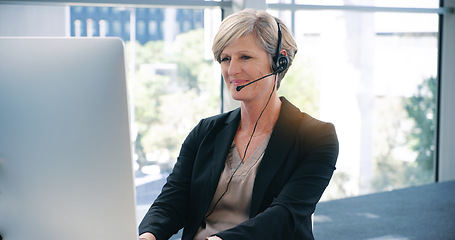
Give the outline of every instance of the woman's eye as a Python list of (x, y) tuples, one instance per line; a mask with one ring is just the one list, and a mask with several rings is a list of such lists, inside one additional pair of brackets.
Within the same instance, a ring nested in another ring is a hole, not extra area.
[(229, 59), (228, 57), (223, 57), (225, 58), (221, 58), (221, 62), (225, 62), (230, 60)]
[(242, 59), (247, 60), (252, 58), (249, 56), (242, 56)]

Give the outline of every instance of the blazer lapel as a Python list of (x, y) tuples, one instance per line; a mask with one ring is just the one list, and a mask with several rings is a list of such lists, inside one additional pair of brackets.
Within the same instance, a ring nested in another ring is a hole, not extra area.
[(293, 146), (293, 142), (297, 133), (296, 127), (300, 122), (301, 118), (301, 114), (299, 109), (295, 107), (284, 98), (281, 98), (282, 102), (281, 111), (270, 139), (266, 150), (258, 170), (254, 184), (252, 198), (251, 202), (250, 217), (255, 216), (259, 210), (261, 201), (275, 175), (277, 174), (282, 165), (286, 163), (289, 152)]
[[(216, 136), (214, 144), (214, 150), (213, 157), (211, 165), (211, 173), (209, 187), (209, 197), (212, 197), (214, 194), (219, 181), (220, 176), (224, 168), (226, 157), (235, 135), (237, 130), (240, 118), (240, 109), (236, 109), (226, 120), (219, 132)], [(209, 206), (212, 199), (210, 198), (207, 207)]]

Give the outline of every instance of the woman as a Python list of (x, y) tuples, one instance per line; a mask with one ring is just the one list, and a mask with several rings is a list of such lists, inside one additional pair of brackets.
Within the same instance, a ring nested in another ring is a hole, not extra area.
[(221, 65), (222, 75), (232, 97), (242, 103), (239, 109), (202, 120), (191, 132), (183, 143), (178, 160), (161, 193), (149, 210), (139, 227), (140, 239), (167, 239), (183, 227), (183, 240), (199, 239), (274, 239), (313, 239), (311, 216), (335, 169), (335, 165), (338, 154), (338, 141), (333, 124), (319, 121), (302, 112), (283, 97), (278, 96), (277, 91), (288, 67), (292, 64), (297, 48), (296, 44), (288, 29), (278, 20), (266, 12), (247, 9), (228, 17), (223, 21), (215, 38), (212, 50), (215, 58)]

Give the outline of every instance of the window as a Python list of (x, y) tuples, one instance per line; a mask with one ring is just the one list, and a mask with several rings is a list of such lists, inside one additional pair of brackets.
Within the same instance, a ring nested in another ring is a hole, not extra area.
[(124, 31), (123, 33), (127, 35), (131, 34), (130, 33), (130, 29), (131, 31), (130, 26), (130, 21), (124, 21), (123, 24), (123, 31)]
[(119, 20), (114, 20), (112, 24), (112, 36), (121, 36), (122, 34), (122, 26)]
[(157, 31), (158, 25), (157, 27), (157, 22), (153, 20), (150, 20), (148, 24), (148, 31), (149, 35), (153, 36), (156, 35), (158, 30)]
[(143, 20), (139, 20), (138, 22), (137, 20), (137, 34), (140, 35), (145, 35), (146, 31), (146, 26), (144, 21)]
[[(282, 83), (281, 93), (297, 104), (301, 109), (318, 118), (335, 124), (340, 142), (340, 152), (334, 176), (322, 200), (334, 199), (434, 182), (435, 177), (434, 172), (436, 88), (438, 53), (438, 15), (413, 13), (344, 11), (331, 10), (319, 11), (282, 11), (268, 10), (280, 17), (293, 29), (299, 48), (296, 59), (287, 76)], [(374, 1), (378, 4), (386, 4), (385, 1)], [(412, 4), (406, 7), (419, 7)], [(294, 89), (302, 89), (298, 93)]]

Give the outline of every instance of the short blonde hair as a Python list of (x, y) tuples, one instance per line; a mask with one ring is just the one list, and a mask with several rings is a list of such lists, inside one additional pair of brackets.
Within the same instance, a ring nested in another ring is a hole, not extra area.
[(235, 42), (241, 37), (251, 34), (255, 34), (258, 45), (262, 47), (269, 55), (269, 61), (272, 69), (275, 69), (275, 64), (273, 58), (275, 57), (278, 45), (278, 26), (277, 22), (279, 22), (282, 34), (281, 50), (286, 50), (289, 61), (288, 67), (284, 72), (279, 73), (278, 78), (277, 88), (279, 88), (281, 80), (284, 78), (288, 68), (292, 65), (293, 60), (298, 49), (295, 41), (289, 30), (280, 19), (274, 17), (265, 11), (250, 9), (246, 9), (233, 14), (224, 19), (221, 24), (219, 30), (214, 39), (212, 50), (216, 61), (221, 62), (220, 56), (225, 47)]

